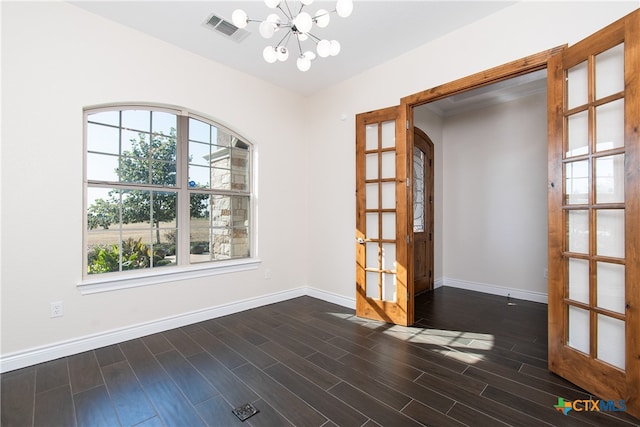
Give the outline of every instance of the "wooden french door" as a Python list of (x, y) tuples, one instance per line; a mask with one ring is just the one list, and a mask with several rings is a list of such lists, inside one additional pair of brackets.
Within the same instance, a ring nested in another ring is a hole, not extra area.
[(624, 401), (628, 412), (640, 418), (640, 11), (636, 11), (554, 56), (548, 62), (549, 119), (549, 369), (605, 400)]
[(406, 134), (406, 114), (398, 106), (356, 115), (356, 316), (403, 325), (413, 324), (413, 284), (410, 280), (409, 255), (408, 251), (411, 237), (408, 231), (408, 193), (409, 185)]
[(427, 134), (418, 128), (414, 126), (412, 178), (413, 232), (413, 271), (414, 295), (433, 289), (434, 275), (434, 206), (434, 167), (433, 163), (434, 153), (434, 146)]

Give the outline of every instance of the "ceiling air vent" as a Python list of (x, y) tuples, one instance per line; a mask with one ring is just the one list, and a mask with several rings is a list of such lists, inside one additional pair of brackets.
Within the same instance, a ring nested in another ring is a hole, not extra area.
[(206, 21), (206, 26), (211, 29), (226, 37), (231, 39), (239, 43), (245, 39), (250, 33), (243, 29), (238, 28), (230, 22), (214, 14)]

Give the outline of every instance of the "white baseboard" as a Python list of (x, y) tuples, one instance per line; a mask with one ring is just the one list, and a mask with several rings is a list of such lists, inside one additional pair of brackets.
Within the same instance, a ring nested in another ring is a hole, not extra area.
[[(156, 333), (223, 316), (311, 294), (306, 286), (299, 288), (270, 294), (182, 314), (96, 334), (59, 342), (22, 351), (6, 354), (0, 356), (0, 373), (10, 371), (21, 368), (118, 343)], [(313, 292), (315, 297), (323, 299), (323, 292), (317, 291)], [(331, 301), (337, 304), (342, 303), (336, 295)]]
[(442, 285), (444, 286), (457, 288), (475, 291), (489, 294), (502, 296), (529, 301), (547, 304), (548, 302), (548, 296), (546, 293), (530, 291), (488, 284), (474, 282), (444, 277), (442, 279)]
[(353, 298), (329, 292), (316, 288), (309, 287), (311, 288), (307, 288), (307, 295), (311, 297), (317, 298), (322, 300), (355, 310), (356, 306), (356, 300), (354, 296)]
[[(215, 318), (224, 316), (302, 296), (310, 296), (348, 308), (355, 309), (355, 298), (347, 297), (320, 289), (311, 287), (298, 288), (234, 302), (205, 309), (96, 334), (59, 342), (26, 350), (0, 356), (0, 373), (10, 371), (114, 344)], [(538, 302), (547, 303), (547, 294), (465, 281), (444, 277), (435, 280), (434, 287), (448, 286), (492, 294), (505, 296), (509, 295), (513, 298)]]

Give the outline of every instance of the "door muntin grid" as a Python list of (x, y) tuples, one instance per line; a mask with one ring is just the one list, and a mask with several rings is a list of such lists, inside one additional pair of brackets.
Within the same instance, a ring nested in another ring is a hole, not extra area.
[(625, 370), (625, 239), (624, 108), (624, 44), (622, 43), (569, 68), (566, 75), (565, 132), (565, 144), (563, 165), (565, 242), (564, 246), (566, 345), (590, 357), (620, 369)]

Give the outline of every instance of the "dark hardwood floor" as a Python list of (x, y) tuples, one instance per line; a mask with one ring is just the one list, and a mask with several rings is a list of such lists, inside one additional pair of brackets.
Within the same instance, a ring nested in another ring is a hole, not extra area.
[[(184, 327), (7, 373), (1, 375), (1, 426), (226, 426), (243, 425), (258, 426), (491, 426), (625, 426), (640, 425), (640, 421), (624, 413), (570, 411), (566, 417), (554, 408), (559, 396), (567, 400), (589, 399), (593, 396), (546, 371), (547, 337), (547, 306), (451, 288), (443, 288), (417, 297), (415, 326), (401, 327), (355, 318), (354, 311), (307, 296)], [(232, 414), (233, 408), (250, 402), (260, 411), (243, 423)]]

